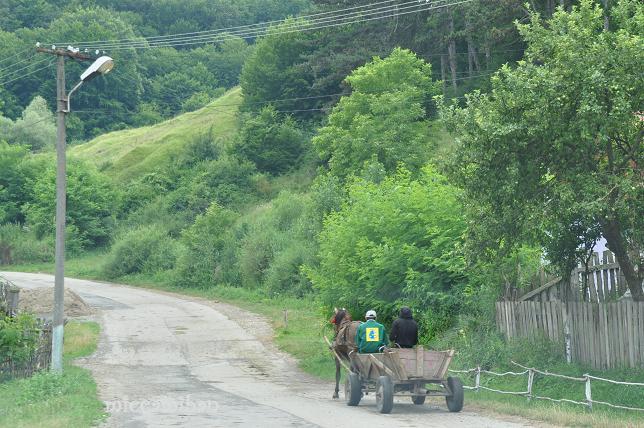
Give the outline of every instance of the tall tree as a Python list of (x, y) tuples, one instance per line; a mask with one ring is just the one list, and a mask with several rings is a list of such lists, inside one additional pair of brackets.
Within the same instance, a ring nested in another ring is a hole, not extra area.
[(439, 87), (431, 78), (431, 66), (410, 51), (397, 48), (385, 59), (377, 57), (368, 64), (353, 71), (346, 79), (352, 90), (352, 94), (342, 98), (328, 118), (328, 124), (319, 130), (319, 134), (313, 139), (313, 143), (322, 159), (328, 162), (330, 173), (341, 178), (360, 174), (366, 162), (376, 162), (382, 165), (387, 172), (394, 172), (400, 162), (416, 173), (429, 157), (429, 131), (426, 108), (430, 99), (439, 92)]
[(525, 59), (514, 68), (506, 66), (492, 79), (492, 92), (485, 95), (475, 94), (467, 98), (467, 108), (443, 107), (443, 114), (449, 127), (458, 135), (461, 144), (455, 159), (456, 176), (467, 191), (475, 211), (485, 220), (488, 240), (508, 248), (524, 239), (536, 238), (548, 251), (551, 260), (565, 273), (576, 264), (583, 252), (602, 235), (616, 256), (634, 299), (644, 300), (642, 285), (644, 274), (644, 174), (642, 169), (644, 125), (641, 109), (644, 104), (644, 81), (641, 70), (644, 59), (644, 5), (634, 0), (616, 1), (611, 10), (611, 32), (604, 29), (604, 12), (594, 0), (583, 0), (569, 12), (559, 11), (546, 23), (534, 11), (529, 23), (517, 26), (528, 47)]

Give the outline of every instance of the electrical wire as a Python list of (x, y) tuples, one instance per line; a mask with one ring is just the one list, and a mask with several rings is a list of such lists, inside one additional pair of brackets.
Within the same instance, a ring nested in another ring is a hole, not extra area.
[(3, 71), (7, 70), (16, 66), (32, 59), (35, 55), (35, 53), (32, 54), (32, 55), (26, 58), (22, 59), (22, 60), (0, 69), (0, 75), (1, 75)]
[[(472, 0), (465, 0), (446, 2), (449, 0), (440, 0), (432, 3), (428, 2), (421, 4), (416, 1), (408, 2), (402, 4), (416, 3), (411, 6), (401, 7), (395, 4), (395, 7), (379, 8), (385, 10), (365, 10), (363, 14), (355, 16), (349, 15), (331, 17), (309, 23), (303, 23), (295, 21), (286, 28), (278, 28), (271, 34), (284, 34), (296, 32), (310, 31), (327, 28), (364, 22), (426, 11), (434, 10), (471, 2)], [(135, 42), (108, 44), (95, 47), (100, 49), (115, 50), (138, 48), (151, 48), (169, 46), (182, 46), (218, 42), (233, 38), (254, 38), (267, 33), (267, 28), (263, 29), (237, 33), (216, 34), (207, 36), (200, 36), (188, 38), (176, 37), (172, 39), (165, 39), (159, 42), (149, 42), (145, 39)], [(94, 47), (81, 45), (81, 47), (89, 49)]]
[(17, 56), (19, 56), (32, 50), (30, 49), (32, 48), (28, 48), (21, 51), (15, 53), (11, 55), (10, 56), (0, 60), (0, 64), (9, 60)]
[(50, 59), (48, 58), (44, 58), (40, 60), (35, 62), (36, 63), (29, 64), (21, 68), (12, 71), (3, 75), (0, 75), (0, 79), (4, 79), (17, 73), (21, 71), (40, 64)]
[[(142, 40), (134, 40), (126, 42), (112, 43), (106, 42), (99, 44), (91, 44), (90, 47), (103, 48), (107, 48), (117, 46), (124, 44), (131, 45), (135, 45), (148, 42), (150, 44), (166, 44), (170, 42), (175, 43), (189, 40), (190, 41), (209, 39), (223, 35), (255, 37), (260, 34), (263, 34), (268, 28), (268, 24), (264, 23), (259, 23), (252, 26), (263, 26), (260, 28), (251, 30), (247, 29), (234, 31), (229, 31), (213, 30), (209, 34), (193, 36), (186, 36), (181, 34), (164, 36), (164, 39), (155, 39), (149, 38)], [(347, 14), (337, 13), (340, 11), (329, 12), (333, 16), (307, 20), (306, 17), (301, 17), (295, 20), (287, 20), (275, 21), (294, 26), (311, 26), (339, 20), (346, 20), (370, 15), (415, 7), (424, 6), (417, 0), (412, 0), (404, 3), (365, 9), (368, 5), (363, 6), (361, 10)], [(437, 0), (433, 3), (444, 3), (449, 0)]]
[[(361, 13), (350, 15), (333, 16), (308, 22), (296, 21), (284, 21), (283, 26), (279, 28), (272, 34), (283, 34), (295, 32), (310, 31), (319, 29), (351, 24), (413, 13), (447, 7), (456, 3), (444, 4), (446, 0), (438, 0), (442, 3), (438, 6), (434, 3), (422, 5), (418, 5), (416, 0), (403, 4), (415, 3), (411, 6), (401, 7), (397, 4), (395, 7), (379, 8), (372, 10), (361, 11)], [(151, 43), (146, 40), (128, 44), (106, 45), (97, 46), (100, 49), (114, 49), (147, 48), (167, 46), (181, 46), (224, 41), (233, 38), (255, 38), (266, 34), (268, 27), (242, 32), (233, 32), (206, 36), (188, 37), (180, 37)], [(468, 2), (473, 0), (461, 1)]]
[[(280, 20), (265, 21), (259, 23), (228, 27), (219, 29), (184, 33), (180, 33), (169, 35), (148, 37), (146, 40), (152, 40), (172, 38), (177, 36), (200, 35), (210, 33), (214, 34), (219, 33), (224, 33), (236, 29), (250, 28), (263, 25), (267, 25), (284, 22), (285, 18)], [(309, 19), (313, 17), (339, 13), (351, 10), (368, 8), (367, 7), (381, 4), (394, 2), (396, 0), (387, 0), (374, 3), (342, 9), (338, 9), (330, 11), (300, 16), (296, 19)], [(81, 42), (79, 43), (96, 45), (123, 42), (138, 41), (138, 39), (127, 38), (125, 39), (116, 39), (92, 41)], [(64, 43), (57, 43), (57, 45), (73, 45), (80, 42), (66, 42)]]
[(7, 84), (26, 77), (33, 74), (46, 69), (52, 66), (55, 62), (53, 59), (50, 63), (43, 67), (37, 69), (30, 72), (14, 78), (12, 79), (0, 82), (0, 85), (5, 85)]

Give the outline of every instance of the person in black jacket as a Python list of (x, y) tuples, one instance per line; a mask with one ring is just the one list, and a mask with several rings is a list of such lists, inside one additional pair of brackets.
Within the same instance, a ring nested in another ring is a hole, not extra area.
[(417, 322), (413, 319), (411, 309), (408, 307), (402, 307), (400, 311), (400, 317), (393, 322), (390, 337), (390, 341), (397, 344), (403, 348), (411, 348), (417, 344), (418, 340), (418, 329)]

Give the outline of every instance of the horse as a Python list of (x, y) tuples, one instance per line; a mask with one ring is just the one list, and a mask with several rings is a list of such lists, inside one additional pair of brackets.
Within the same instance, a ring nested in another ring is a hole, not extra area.
[(351, 316), (346, 309), (335, 309), (334, 315), (330, 320), (334, 325), (335, 334), (334, 339), (331, 345), (332, 350), (336, 352), (334, 354), (334, 359), (336, 367), (336, 381), (334, 393), (332, 397), (334, 399), (339, 398), (339, 384), (341, 376), (341, 363), (340, 358), (345, 361), (350, 365), (350, 352), (357, 352), (357, 346), (355, 342), (356, 333), (361, 321), (352, 321)]

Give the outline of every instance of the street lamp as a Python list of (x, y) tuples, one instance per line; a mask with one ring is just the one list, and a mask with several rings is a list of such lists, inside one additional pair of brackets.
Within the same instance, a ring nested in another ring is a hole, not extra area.
[(91, 66), (81, 74), (79, 83), (72, 89), (68, 95), (65, 94), (65, 71), (64, 66), (66, 57), (71, 57), (79, 59), (88, 59), (72, 49), (57, 49), (47, 50), (38, 48), (38, 51), (55, 54), (58, 58), (57, 69), (57, 142), (56, 215), (55, 268), (54, 306), (52, 328), (52, 347), (51, 368), (53, 372), (62, 373), (63, 367), (64, 311), (64, 277), (65, 243), (66, 197), (66, 126), (65, 122), (66, 114), (70, 112), (70, 97), (83, 83), (90, 80), (98, 75), (110, 73), (114, 65), (114, 61), (109, 56), (102, 56), (95, 60)]
[(93, 64), (89, 67), (81, 74), (80, 79), (81, 79), (76, 86), (74, 86), (67, 96), (67, 108), (65, 113), (70, 113), (70, 100), (71, 96), (83, 83), (88, 81), (99, 75), (104, 75), (108, 73), (112, 70), (114, 66), (114, 62), (112, 58), (108, 56), (102, 56), (95, 60)]

